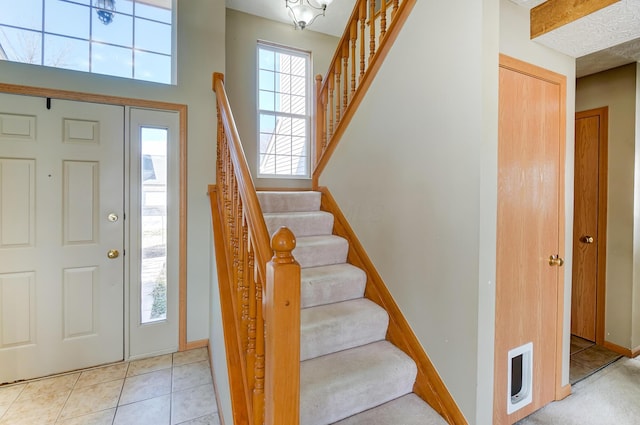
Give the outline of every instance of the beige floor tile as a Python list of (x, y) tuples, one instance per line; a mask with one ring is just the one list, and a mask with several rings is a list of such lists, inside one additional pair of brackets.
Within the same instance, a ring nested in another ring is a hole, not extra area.
[(105, 410), (98, 412), (69, 419), (56, 422), (56, 425), (112, 425), (116, 410), (115, 407), (111, 409)]
[(74, 388), (79, 388), (93, 385), (101, 383), (125, 378), (128, 366), (128, 363), (121, 363), (87, 370), (82, 372)]
[(121, 406), (127, 404), (133, 403), (171, 393), (171, 369), (164, 369), (158, 371), (136, 376), (130, 377), (125, 380), (121, 396), (118, 404)]
[(61, 414), (60, 419), (68, 419), (116, 407), (120, 395), (124, 380), (120, 380), (112, 381), (91, 386), (74, 389), (71, 394)]
[(220, 421), (219, 418), (218, 413), (214, 413), (216, 414), (212, 414), (183, 422), (179, 425), (220, 425)]
[(0, 420), (4, 414), (9, 408), (10, 405), (0, 405)]
[(173, 391), (177, 391), (209, 383), (212, 383), (211, 372), (208, 361), (200, 361), (202, 362), (191, 363), (179, 366), (173, 367)]
[(176, 353), (173, 354), (173, 363), (174, 367), (176, 366), (203, 361), (209, 361), (207, 348), (199, 348), (195, 349)]
[(172, 415), (172, 424), (180, 424), (186, 421), (217, 413), (217, 407), (212, 383), (192, 388), (185, 390), (172, 393), (172, 407), (171, 411)]
[(127, 377), (129, 377), (151, 372), (172, 367), (172, 354), (168, 354), (166, 355), (158, 356), (150, 358), (145, 359), (137, 360), (130, 362), (127, 374)]
[(19, 397), (10, 407), (0, 420), (0, 425), (20, 425), (24, 424), (35, 425), (46, 425), (54, 423), (63, 408), (65, 402), (69, 396), (70, 390), (54, 393), (42, 393), (40, 396), (32, 398), (25, 398)]
[(25, 388), (27, 384), (20, 384), (18, 385), (13, 385), (2, 387), (0, 387), (0, 406), (5, 405), (9, 405), (18, 398), (20, 394)]
[(166, 395), (118, 407), (113, 425), (170, 425), (171, 395)]
[(70, 391), (74, 386), (80, 374), (81, 373), (73, 373), (71, 374), (63, 375), (29, 382), (21, 393), (18, 398), (19, 400), (34, 398), (39, 398), (46, 394), (58, 393), (65, 391)]

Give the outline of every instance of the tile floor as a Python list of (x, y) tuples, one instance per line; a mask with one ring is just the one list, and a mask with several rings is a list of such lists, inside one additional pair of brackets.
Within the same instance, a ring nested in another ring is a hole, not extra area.
[(596, 345), (592, 342), (571, 334), (570, 363), (570, 383), (573, 384), (587, 377), (617, 360), (622, 356), (601, 346)]
[(128, 362), (124, 362), (0, 387), (0, 425), (171, 425), (175, 424), (192, 425), (220, 425), (219, 421), (207, 348), (193, 350)]

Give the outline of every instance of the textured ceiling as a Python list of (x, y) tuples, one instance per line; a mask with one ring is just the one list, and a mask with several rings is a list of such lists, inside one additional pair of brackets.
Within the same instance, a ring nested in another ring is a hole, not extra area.
[[(640, 60), (640, 0), (622, 0), (617, 3), (535, 38), (536, 42), (576, 58), (576, 76), (580, 77), (616, 67)], [(545, 0), (510, 0), (513, 2), (529, 9), (545, 2)]]

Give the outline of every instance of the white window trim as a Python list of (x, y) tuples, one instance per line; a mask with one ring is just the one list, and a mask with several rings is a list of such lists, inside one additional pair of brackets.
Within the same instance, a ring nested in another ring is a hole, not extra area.
[[(288, 179), (307, 180), (311, 179), (311, 160), (313, 140), (312, 121), (312, 104), (311, 100), (312, 94), (312, 85), (310, 81), (310, 77), (312, 68), (312, 55), (310, 51), (305, 50), (279, 44), (258, 39), (256, 49), (256, 130), (257, 143), (256, 168), (258, 178), (277, 179)], [(306, 83), (305, 104), (307, 115), (303, 115), (264, 110), (261, 110), (259, 105), (260, 77), (259, 69), (260, 64), (259, 51), (261, 47), (280, 53), (296, 55), (305, 57), (305, 71), (307, 80)], [(260, 159), (261, 155), (260, 148), (260, 117), (261, 113), (286, 115), (295, 118), (303, 118), (307, 121), (305, 137), (307, 141), (305, 149), (307, 175), (275, 174), (266, 174), (260, 172)]]

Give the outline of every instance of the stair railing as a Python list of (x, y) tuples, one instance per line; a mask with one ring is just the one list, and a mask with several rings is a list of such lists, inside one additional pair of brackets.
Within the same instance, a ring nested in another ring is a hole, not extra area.
[(210, 189), (217, 266), (233, 415), (235, 424), (262, 425), (299, 425), (300, 317), (300, 267), (291, 254), (295, 246), (295, 237), (288, 229), (282, 228), (273, 235), (270, 245), (269, 236), (224, 87), (224, 76), (220, 73), (213, 73), (213, 89), (216, 94), (218, 127), (216, 186)]
[(315, 130), (316, 146), (313, 179), (314, 189), (318, 184), (318, 178), (328, 161), (344, 131), (382, 63), (408, 15), (415, 4), (416, 0), (357, 0), (353, 11), (324, 79), (320, 74), (316, 78), (316, 115)]

